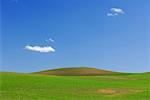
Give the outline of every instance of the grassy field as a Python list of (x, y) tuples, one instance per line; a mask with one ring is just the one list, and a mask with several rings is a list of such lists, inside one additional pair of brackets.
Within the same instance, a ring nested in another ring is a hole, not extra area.
[(91, 76), (61, 76), (43, 75), (29, 74), (1, 72), (0, 75), (1, 77), (0, 82), (1, 80), (0, 95), (0, 100), (150, 100), (150, 75), (149, 73), (124, 75), (124, 74), (117, 75)]

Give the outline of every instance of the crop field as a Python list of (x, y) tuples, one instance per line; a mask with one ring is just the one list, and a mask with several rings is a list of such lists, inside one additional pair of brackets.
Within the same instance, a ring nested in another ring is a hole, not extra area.
[(91, 76), (61, 76), (47, 75), (29, 74), (19, 73), (5, 72), (1, 72), (0, 75), (1, 76), (0, 83), (1, 83), (0, 90), (0, 99), (3, 100), (150, 100), (150, 73), (134, 74), (129, 74), (123, 75), (125, 74), (115, 75), (111, 75)]

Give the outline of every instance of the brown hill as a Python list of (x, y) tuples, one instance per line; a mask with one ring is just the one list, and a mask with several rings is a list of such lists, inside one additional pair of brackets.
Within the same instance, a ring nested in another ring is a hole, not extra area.
[(76, 67), (72, 68), (60, 68), (58, 69), (46, 70), (38, 72), (33, 72), (36, 74), (43, 74), (50, 75), (65, 76), (91, 76), (104, 75), (119, 74), (118, 72), (115, 72), (104, 70), (94, 68), (82, 67)]

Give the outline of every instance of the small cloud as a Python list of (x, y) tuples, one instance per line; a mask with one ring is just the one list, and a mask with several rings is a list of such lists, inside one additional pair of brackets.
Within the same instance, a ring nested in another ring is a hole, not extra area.
[(117, 16), (123, 14), (124, 14), (124, 13), (123, 9), (119, 8), (111, 8), (109, 12), (108, 11), (107, 16)]
[(115, 15), (111, 13), (107, 13), (107, 16), (113, 16)]
[(112, 13), (113, 12), (119, 14), (124, 14), (124, 11), (120, 8), (112, 8), (110, 9)]
[(37, 52), (46, 53), (56, 52), (55, 51), (55, 49), (50, 46), (45, 46), (41, 47), (43, 46), (37, 46), (27, 45), (26, 44), (25, 49)]
[(51, 38), (47, 39), (44, 41), (49, 42), (56, 42)]
[(55, 41), (51, 38), (49, 38), (49, 41), (53, 42)]

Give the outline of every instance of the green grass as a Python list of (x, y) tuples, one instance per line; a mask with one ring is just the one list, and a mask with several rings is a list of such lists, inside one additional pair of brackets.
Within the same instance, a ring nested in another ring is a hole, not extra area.
[[(141, 74), (117, 75), (93, 76), (52, 76), (44, 75), (13, 73), (1, 72), (0, 74), (1, 78), (0, 81), (1, 85), (0, 90), (0, 100), (150, 100), (150, 74), (145, 73)], [(115, 90), (118, 92), (113, 93), (108, 93), (111, 92), (111, 90)], [(102, 91), (101, 90), (107, 90), (105, 91), (100, 92)]]

